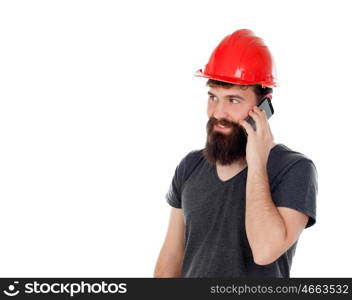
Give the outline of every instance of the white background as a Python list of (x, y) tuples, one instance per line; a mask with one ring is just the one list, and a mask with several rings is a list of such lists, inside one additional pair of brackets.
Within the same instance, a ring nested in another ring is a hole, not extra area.
[(225, 35), (242, 28), (251, 29), (267, 43), (274, 57), (280, 86), (274, 90), (273, 99), (275, 114), (269, 121), (276, 141), (311, 158), (317, 167), (319, 178), (319, 190), (317, 202), (317, 223), (302, 232), (291, 271), (291, 277), (350, 277), (352, 268), (351, 221), (351, 81), (352, 59), (350, 1), (93, 1), (0, 1), (0, 276), (151, 277), (166, 231), (170, 207), (164, 199), (177, 165), (188, 152), (204, 147), (206, 134), (206, 79), (192, 76), (196, 70), (204, 67), (212, 51)]

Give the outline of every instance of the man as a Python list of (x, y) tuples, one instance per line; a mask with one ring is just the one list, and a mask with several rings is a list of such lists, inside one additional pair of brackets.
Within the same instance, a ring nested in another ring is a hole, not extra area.
[[(316, 220), (317, 172), (312, 160), (282, 144), (275, 143), (265, 112), (257, 108), (257, 104), (265, 97), (272, 98), (272, 87), (276, 86), (271, 55), (263, 40), (255, 36), (251, 30), (241, 29), (224, 38), (214, 51), (204, 71), (199, 70), (196, 75), (208, 78), (208, 109), (207, 137), (205, 149), (190, 151), (181, 161), (177, 167), (166, 198), (172, 208), (166, 237), (159, 255), (154, 272), (154, 277), (290, 277), (290, 270), (298, 239), (303, 229), (312, 226)], [(256, 126), (256, 130), (245, 120), (247, 116), (253, 117)]]

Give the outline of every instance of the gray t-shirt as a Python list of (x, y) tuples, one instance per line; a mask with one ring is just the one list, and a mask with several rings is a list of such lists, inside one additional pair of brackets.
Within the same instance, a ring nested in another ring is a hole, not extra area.
[[(219, 178), (215, 167), (208, 162), (203, 155), (201, 150), (194, 150), (187, 154), (178, 165), (166, 196), (167, 202), (173, 207), (183, 209), (185, 225), (185, 254), (180, 277), (290, 277), (290, 270), (297, 242), (273, 263), (266, 265), (257, 265), (254, 261), (245, 230), (245, 196), (246, 190), (247, 168), (244, 169), (230, 179), (223, 181)], [(312, 226), (316, 220), (316, 196), (318, 191), (317, 172), (314, 163), (301, 153), (293, 151), (282, 144), (277, 144), (271, 149), (268, 160), (267, 168), (272, 199), (276, 206), (282, 206), (291, 208), (307, 214), (309, 218), (306, 228)], [(193, 167), (193, 171), (188, 169)]]

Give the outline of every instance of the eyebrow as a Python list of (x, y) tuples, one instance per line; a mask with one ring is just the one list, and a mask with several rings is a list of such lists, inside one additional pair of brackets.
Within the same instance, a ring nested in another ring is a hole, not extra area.
[[(245, 98), (244, 98), (241, 96), (237, 94), (234, 94), (230, 95), (226, 95), (225, 98), (230, 98), (235, 97), (240, 99), (244, 101), (246, 101)], [(216, 95), (212, 93), (209, 91), (208, 90), (208, 95), (216, 96)]]

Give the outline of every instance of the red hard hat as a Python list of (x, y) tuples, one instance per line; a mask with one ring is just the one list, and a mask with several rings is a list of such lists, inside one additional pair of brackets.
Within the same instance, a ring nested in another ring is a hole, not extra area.
[(251, 30), (246, 29), (242, 29), (236, 31), (230, 35), (226, 36), (214, 50), (204, 70), (200, 69), (194, 74), (197, 76), (243, 85), (260, 84), (264, 87), (269, 86), (277, 86), (273, 59), (267, 47), (262, 39), (255, 36)]

